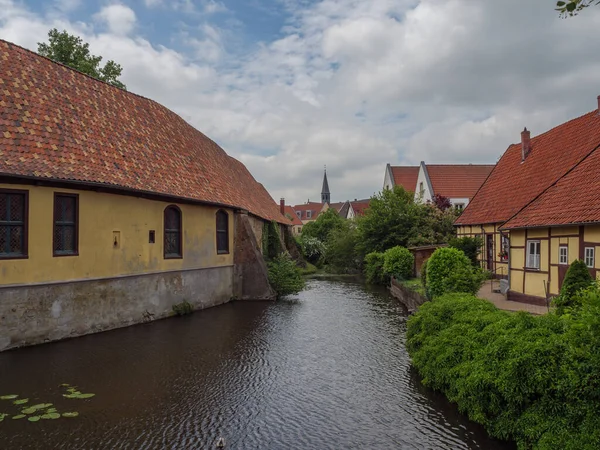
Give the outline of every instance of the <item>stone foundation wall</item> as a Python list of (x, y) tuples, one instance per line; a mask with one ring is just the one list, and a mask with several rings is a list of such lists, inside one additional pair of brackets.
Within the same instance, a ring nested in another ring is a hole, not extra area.
[(69, 338), (164, 318), (173, 314), (172, 305), (188, 300), (196, 309), (202, 309), (228, 302), (233, 296), (233, 266), (220, 267), (148, 274), (105, 279), (0, 288), (0, 351), (12, 348)]
[(409, 289), (402, 285), (398, 282), (396, 280), (392, 279), (390, 286), (390, 293), (404, 305), (408, 309), (409, 313), (415, 312), (418, 308), (420, 306), (427, 301), (426, 297), (414, 291)]

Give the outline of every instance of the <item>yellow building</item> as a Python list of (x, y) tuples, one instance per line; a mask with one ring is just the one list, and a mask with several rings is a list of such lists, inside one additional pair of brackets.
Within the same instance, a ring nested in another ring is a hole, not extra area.
[(240, 162), (227, 155), (219, 146), (162, 105), (96, 80), (5, 41), (0, 41), (0, 236), (0, 350), (18, 346), (75, 336), (169, 316), (175, 304), (188, 301), (196, 310), (237, 299), (273, 299), (260, 250), (265, 223), (278, 222), (286, 233), (290, 221), (280, 214), (276, 203)]
[(600, 169), (600, 154), (598, 150), (600, 143), (600, 96), (598, 102), (599, 109), (560, 125), (532, 139), (527, 128), (521, 134), (521, 144), (510, 145), (484, 184), (456, 223), (458, 236), (480, 236), (484, 242), (480, 259), (483, 267), (489, 269), (497, 276), (508, 280), (507, 299), (544, 305), (549, 298), (558, 294), (569, 264), (578, 259), (584, 260), (594, 278), (599, 267), (595, 257), (596, 250), (600, 243), (600, 185), (597, 174)]

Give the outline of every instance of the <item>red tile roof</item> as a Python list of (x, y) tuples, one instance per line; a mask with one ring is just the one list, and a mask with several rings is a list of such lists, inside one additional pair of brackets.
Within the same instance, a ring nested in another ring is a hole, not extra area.
[(471, 199), (487, 178), (493, 169), (495, 165), (476, 165), (470, 164), (462, 165), (458, 164), (452, 165), (438, 165), (426, 164), (426, 168), (435, 194), (450, 198), (467, 198)]
[(411, 192), (415, 192), (419, 171), (419, 166), (391, 166), (391, 168), (394, 185), (402, 186), (406, 190)]
[[(296, 212), (300, 211), (303, 219), (316, 219), (318, 215), (321, 211), (323, 207), (323, 203), (312, 202), (307, 203), (293, 206), (293, 208)], [(307, 217), (306, 211), (312, 211), (311, 218)]]
[(510, 145), (484, 184), (455, 223), (456, 225), (469, 224), (502, 223), (508, 220), (581, 161), (600, 143), (600, 116), (594, 111), (556, 127), (538, 136), (531, 138), (531, 152), (522, 162), (521, 143)]
[(354, 201), (350, 202), (356, 216), (362, 216), (365, 214), (365, 210), (369, 207), (370, 201), (368, 200), (362, 200), (358, 201)]
[(590, 156), (585, 159), (571, 171), (546, 190), (537, 198), (506, 223), (502, 228), (509, 229), (531, 227), (594, 223), (600, 222), (600, 150), (595, 150)]
[(292, 225), (296, 225), (301, 226), (303, 225), (302, 221), (300, 220), (292, 206), (286, 205), (285, 208), (285, 216), (289, 218)]
[(229, 156), (214, 142), (167, 108), (153, 101), (111, 86), (0, 39), (0, 175), (6, 175), (92, 184), (116, 188), (132, 192), (141, 192), (244, 209), (264, 219), (286, 223), (277, 206), (263, 186), (256, 181), (242, 163)]

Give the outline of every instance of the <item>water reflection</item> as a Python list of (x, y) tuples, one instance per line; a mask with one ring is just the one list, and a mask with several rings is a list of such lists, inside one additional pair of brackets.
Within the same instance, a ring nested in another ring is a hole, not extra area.
[[(385, 291), (369, 289), (355, 282), (314, 280), (297, 300), (274, 303), (238, 303), (226, 305), (190, 316), (122, 329), (63, 342), (0, 353), (0, 386), (4, 393), (17, 393), (80, 411), (78, 419), (32, 423), (8, 420), (0, 424), (0, 448), (88, 449), (123, 448), (213, 448), (217, 437), (224, 436), (230, 449), (438, 449), (513, 448), (487, 438), (480, 428), (471, 424), (441, 397), (423, 388), (411, 369), (404, 345), (406, 313)], [(86, 401), (61, 399), (59, 385), (66, 382), (98, 395)]]

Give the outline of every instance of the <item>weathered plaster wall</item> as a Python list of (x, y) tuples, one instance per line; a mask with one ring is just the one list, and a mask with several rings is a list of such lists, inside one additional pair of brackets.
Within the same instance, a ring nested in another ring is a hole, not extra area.
[[(254, 235), (257, 247), (260, 253), (264, 252), (262, 244), (265, 222), (265, 221), (257, 218), (253, 216), (246, 215), (247, 219), (248, 217), (249, 224)], [(236, 223), (239, 224), (239, 221)], [(236, 232), (237, 234), (237, 229)]]
[(167, 317), (172, 314), (172, 306), (185, 300), (192, 304), (197, 310), (228, 302), (233, 294), (233, 266), (157, 273), (108, 279), (16, 287), (0, 287), (0, 350), (89, 334)]
[[(182, 210), (183, 230), (183, 259), (164, 259), (163, 246), (164, 210), (170, 203), (122, 195), (34, 186), (0, 184), (0, 188), (28, 190), (29, 194), (29, 254), (27, 259), (0, 260), (0, 285), (8, 285), (99, 278), (173, 270), (194, 269), (219, 266), (232, 266), (234, 253), (216, 254), (216, 207), (181, 204), (177, 205)], [(55, 192), (79, 193), (79, 255), (53, 257), (53, 205)], [(225, 210), (230, 214), (229, 227), (230, 249), (233, 249), (233, 211)], [(149, 230), (156, 230), (156, 239), (154, 244), (149, 243)], [(116, 231), (120, 237), (118, 246), (113, 246), (113, 235)]]

